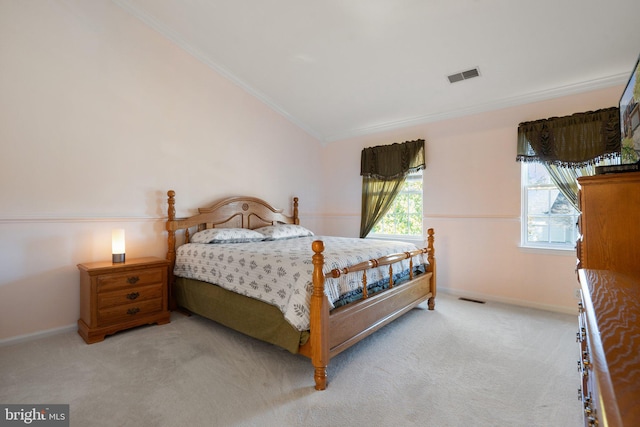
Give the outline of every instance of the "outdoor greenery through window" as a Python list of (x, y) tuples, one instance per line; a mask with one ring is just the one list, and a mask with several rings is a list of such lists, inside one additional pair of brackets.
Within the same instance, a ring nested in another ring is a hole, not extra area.
[(522, 244), (526, 247), (537, 247), (555, 249), (574, 249), (577, 238), (577, 221), (579, 213), (558, 189), (551, 179), (545, 167), (541, 163), (522, 162), (523, 178), (523, 211)]
[(374, 227), (371, 232), (372, 237), (393, 236), (422, 236), (423, 209), (422, 170), (408, 175), (401, 190), (395, 199), (392, 206), (386, 214)]

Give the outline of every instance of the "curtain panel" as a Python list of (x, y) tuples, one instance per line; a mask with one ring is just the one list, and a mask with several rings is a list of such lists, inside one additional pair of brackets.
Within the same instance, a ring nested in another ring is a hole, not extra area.
[(603, 159), (619, 157), (621, 137), (618, 106), (611, 108), (559, 117), (520, 123), (518, 130), (517, 161), (536, 162), (568, 168), (580, 168), (588, 165), (592, 165)]
[(425, 168), (424, 140), (420, 139), (403, 143), (396, 143), (389, 145), (372, 147), (363, 149), (361, 156), (361, 173), (363, 180), (360, 237), (365, 238), (380, 219), (386, 214), (400, 190), (408, 174), (412, 172), (416, 172)]

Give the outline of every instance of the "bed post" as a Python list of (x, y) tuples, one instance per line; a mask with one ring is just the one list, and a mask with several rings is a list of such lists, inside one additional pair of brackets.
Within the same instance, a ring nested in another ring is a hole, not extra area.
[(170, 190), (167, 192), (168, 198), (168, 221), (167, 223), (168, 239), (167, 259), (170, 263), (168, 273), (168, 278), (169, 310), (176, 310), (176, 305), (175, 298), (173, 294), (173, 289), (174, 277), (173, 273), (174, 269), (176, 256), (175, 249), (175, 230), (172, 226), (172, 222), (175, 221), (175, 191)]
[(436, 287), (436, 264), (434, 242), (434, 228), (429, 228), (427, 232), (428, 236), (427, 240), (428, 242), (428, 246), (427, 259), (429, 263), (428, 271), (432, 272), (431, 283), (431, 290), (432, 296), (428, 300), (428, 309), (433, 311), (435, 307)]
[(322, 253), (324, 250), (324, 243), (320, 240), (312, 242), (312, 248), (314, 252), (312, 260), (314, 266), (313, 275), (313, 292), (311, 297), (310, 314), (310, 334), (311, 356), (312, 363), (315, 369), (314, 373), (315, 387), (316, 390), (323, 390), (326, 388), (327, 376), (326, 370), (329, 360), (328, 338), (327, 334), (328, 330), (328, 323), (329, 311), (328, 306), (324, 292), (324, 276), (323, 271), (324, 261), (324, 257)]

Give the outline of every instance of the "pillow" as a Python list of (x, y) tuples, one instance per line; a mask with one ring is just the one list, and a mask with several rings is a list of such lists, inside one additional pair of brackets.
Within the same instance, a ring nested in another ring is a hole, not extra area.
[(264, 235), (266, 240), (272, 240), (285, 239), (299, 237), (313, 236), (315, 234), (307, 229), (299, 225), (291, 224), (279, 224), (272, 226), (266, 226), (255, 230)]
[(258, 232), (253, 230), (240, 228), (212, 228), (210, 229), (202, 230), (195, 233), (190, 237), (190, 242), (195, 243), (235, 243), (252, 242), (264, 240), (265, 236)]

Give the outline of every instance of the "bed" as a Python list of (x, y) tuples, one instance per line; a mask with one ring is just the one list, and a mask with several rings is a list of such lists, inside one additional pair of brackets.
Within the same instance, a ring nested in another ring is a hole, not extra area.
[(436, 266), (433, 228), (427, 231), (427, 248), (420, 248), (400, 242), (315, 235), (299, 224), (299, 199), (294, 196), (292, 214), (288, 215), (261, 199), (253, 197), (234, 197), (224, 199), (187, 218), (176, 218), (175, 192), (171, 189), (168, 194), (168, 217), (166, 228), (168, 233), (169, 289), (170, 310), (181, 310), (208, 318), (245, 334), (310, 358), (314, 369), (315, 389), (324, 390), (327, 385), (327, 369), (330, 359), (425, 301), (429, 310), (434, 310), (436, 293)]

